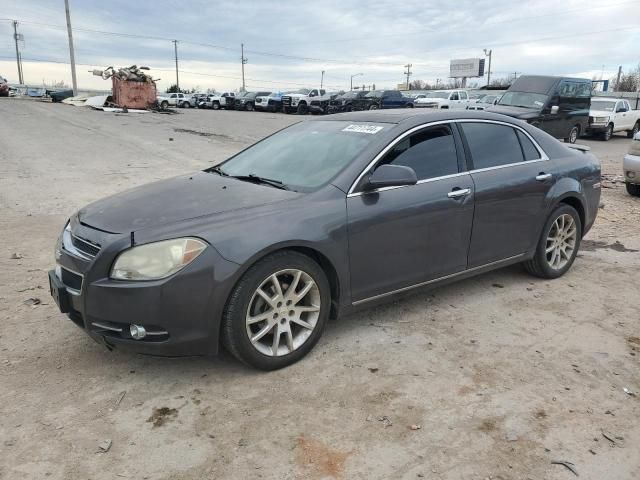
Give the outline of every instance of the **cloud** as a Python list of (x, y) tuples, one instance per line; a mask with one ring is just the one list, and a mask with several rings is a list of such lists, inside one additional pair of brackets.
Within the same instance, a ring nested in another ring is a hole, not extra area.
[[(168, 0), (150, 2), (70, 0), (80, 87), (108, 89), (108, 83), (89, 74), (86, 70), (105, 66), (150, 65), (162, 89), (175, 81), (172, 39), (178, 39), (181, 87), (236, 89), (241, 85), (240, 43), (244, 42), (248, 62), (245, 68), (248, 88), (318, 86), (323, 69), (327, 86), (335, 89), (348, 87), (350, 75), (364, 73), (356, 82), (391, 87), (404, 80), (404, 64), (413, 63), (413, 79), (432, 81), (447, 78), (450, 58), (483, 57), (483, 48), (493, 49), (493, 77), (507, 76), (513, 72), (547, 74), (616, 72), (618, 64), (629, 68), (637, 61), (634, 55), (640, 36), (640, 28), (632, 21), (636, 2), (625, 0), (612, 0), (606, 4), (584, 5), (583, 1), (571, 0), (559, 4), (551, 0), (517, 3), (506, 0), (459, 0), (454, 7), (435, 0), (376, 1), (365, 4), (350, 0), (314, 2), (283, 0), (192, 1), (187, 3)], [(68, 62), (68, 48), (63, 5), (42, 0), (23, 0), (3, 6), (3, 17), (18, 19), (25, 41), (22, 50), (26, 80), (31, 83), (64, 80), (70, 83), (70, 69), (63, 63), (33, 62), (27, 59)], [(17, 81), (15, 61), (11, 61), (13, 54), (11, 22), (0, 20), (0, 73), (11, 81)], [(96, 32), (120, 32), (123, 36)], [(615, 38), (616, 48), (611, 47), (611, 38)]]

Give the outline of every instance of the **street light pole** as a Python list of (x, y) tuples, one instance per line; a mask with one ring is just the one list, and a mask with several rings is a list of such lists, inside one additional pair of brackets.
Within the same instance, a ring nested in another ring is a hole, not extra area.
[(489, 58), (487, 74), (487, 86), (491, 85), (490, 84), (491, 67), (492, 55), (492, 49), (488, 50), (488, 52), (487, 53), (487, 49), (484, 49), (485, 56), (488, 56)]
[(363, 75), (363, 73), (356, 73), (358, 74), (351, 75), (350, 80), (350, 91), (354, 90), (353, 89), (353, 79), (354, 77)]
[(74, 97), (77, 95), (77, 82), (76, 75), (75, 58), (73, 41), (71, 23), (70, 17), (69, 2), (68, 0), (65, 0), (65, 7), (68, 37), (70, 58), (72, 78), (72, 84)]
[(179, 77), (178, 56), (178, 50), (177, 48), (178, 40), (173, 40), (174, 46), (175, 63), (176, 77), (176, 93), (180, 93), (179, 82)]
[(321, 82), (320, 87), (322, 90), (323, 86), (323, 81), (325, 72), (323, 69), (321, 72)]

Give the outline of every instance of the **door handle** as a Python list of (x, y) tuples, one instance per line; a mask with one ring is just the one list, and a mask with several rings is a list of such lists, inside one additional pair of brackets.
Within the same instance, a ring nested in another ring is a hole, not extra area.
[(537, 181), (544, 181), (550, 179), (553, 175), (549, 173), (540, 172), (536, 177), (535, 177)]
[(448, 198), (454, 198), (452, 199), (463, 197), (470, 194), (471, 193), (471, 189), (470, 188), (460, 189), (459, 188), (453, 190), (447, 194)]

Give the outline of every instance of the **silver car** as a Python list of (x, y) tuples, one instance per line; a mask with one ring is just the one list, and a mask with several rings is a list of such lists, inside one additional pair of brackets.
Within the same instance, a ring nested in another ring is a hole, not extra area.
[(636, 196), (640, 196), (640, 131), (634, 137), (627, 155), (625, 155), (623, 162), (623, 168), (627, 192), (631, 195)]

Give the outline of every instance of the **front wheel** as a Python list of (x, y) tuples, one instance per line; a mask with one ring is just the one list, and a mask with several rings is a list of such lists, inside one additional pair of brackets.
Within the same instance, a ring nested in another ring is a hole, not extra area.
[(530, 274), (543, 278), (551, 279), (559, 277), (568, 271), (575, 259), (579, 248), (582, 236), (582, 227), (579, 215), (574, 208), (566, 204), (561, 204), (550, 215), (544, 227), (542, 235), (537, 245), (534, 257), (523, 264)]
[(640, 197), (640, 185), (627, 182), (626, 183), (626, 189), (629, 195), (636, 196)]
[(574, 125), (571, 129), (567, 138), (564, 139), (565, 143), (568, 143), (575, 144), (580, 134), (580, 129), (579, 125)]
[(246, 110), (248, 111), (252, 111), (254, 110), (254, 106), (253, 103), (250, 102), (246, 104)]
[(230, 295), (222, 320), (222, 342), (226, 349), (241, 361), (253, 367), (264, 370), (275, 370), (295, 363), (307, 354), (319, 340), (329, 315), (331, 299), (329, 283), (321, 267), (308, 256), (293, 251), (282, 251), (269, 256), (258, 262), (245, 273)]
[(628, 131), (627, 132), (627, 138), (634, 138), (634, 137), (640, 130), (640, 121), (636, 122), (632, 130)]
[(306, 115), (308, 112), (308, 108), (306, 104), (307, 103), (300, 103), (297, 108), (297, 114), (300, 115)]
[(614, 128), (613, 124), (609, 124), (606, 129), (602, 136), (602, 140), (604, 141), (608, 141), (613, 135), (613, 128)]
[(160, 105), (161, 109), (165, 110), (167, 109), (169, 104), (168, 101), (164, 100), (166, 101), (162, 101)]
[(378, 105), (374, 104), (370, 106), (369, 109), (370, 110), (377, 110), (379, 108)]

